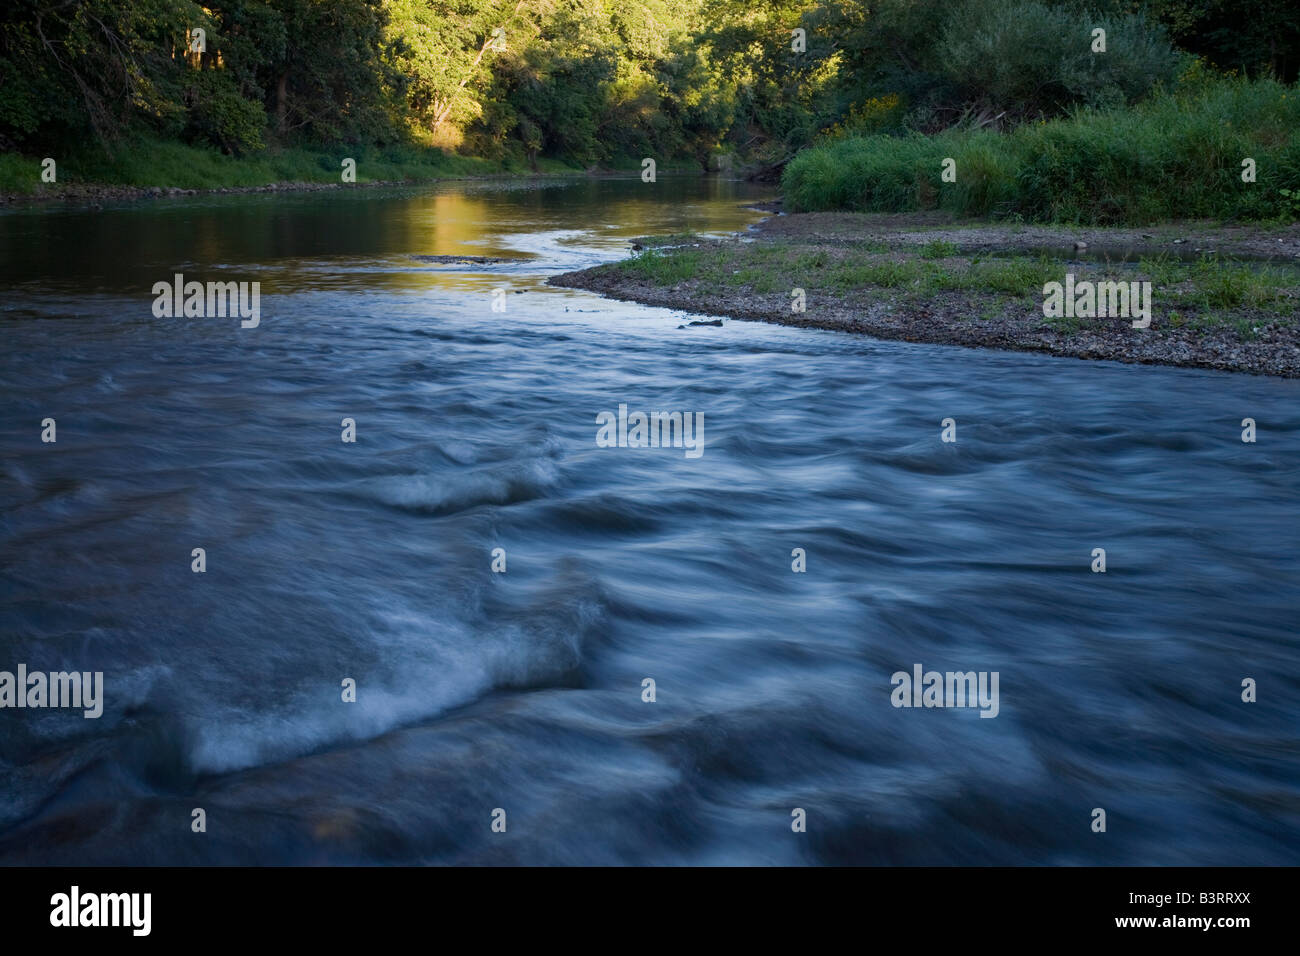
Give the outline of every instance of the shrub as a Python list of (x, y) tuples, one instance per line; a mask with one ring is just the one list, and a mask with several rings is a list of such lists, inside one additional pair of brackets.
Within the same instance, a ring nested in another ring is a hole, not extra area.
[[(1037, 0), (967, 0), (948, 19), (938, 47), (943, 72), (970, 102), (978, 102), (991, 113), (1004, 113), (1014, 117), (1054, 115), (1076, 104), (1118, 106), (1134, 101), (1160, 82), (1171, 83), (1176, 75), (1179, 59), (1158, 26), (1148, 24), (1141, 16), (1102, 17), (1077, 9), (1048, 5)], [(1092, 52), (1094, 28), (1105, 29), (1105, 53)]]
[(200, 70), (192, 73), (186, 88), (184, 101), (188, 107), (187, 137), (193, 142), (209, 143), (236, 157), (263, 149), (262, 132), (266, 125), (266, 116), (262, 103), (244, 99), (233, 80), (220, 70)]

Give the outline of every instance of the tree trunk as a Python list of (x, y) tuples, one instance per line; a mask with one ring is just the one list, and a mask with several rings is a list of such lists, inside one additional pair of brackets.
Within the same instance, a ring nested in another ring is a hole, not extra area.
[[(467, 85), (475, 73), (485, 54), (495, 38), (489, 30), (477, 54), (466, 75), (460, 82), (455, 90), (448, 96), (444, 106), (435, 114), (434, 125), (435, 130), (447, 120), (458, 95)], [(512, 23), (528, 0), (519, 0), (511, 15), (505, 22)]]
[(465, 87), (476, 70), (493, 38), (490, 33), (482, 45), (467, 74), (460, 82), (456, 89), (446, 100), (444, 105), (437, 113), (434, 120), (434, 128), (436, 129), (442, 125), (448, 117), (454, 104), (456, 97)]
[(287, 117), (287, 89), (288, 71), (284, 70), (278, 79), (276, 95), (276, 113), (277, 131), (282, 134), (285, 132)]

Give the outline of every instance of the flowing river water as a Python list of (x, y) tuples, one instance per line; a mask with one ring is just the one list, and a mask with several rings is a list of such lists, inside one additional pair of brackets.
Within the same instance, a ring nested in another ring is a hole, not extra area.
[[(546, 276), (623, 256), (634, 235), (742, 230), (761, 215), (743, 204), (768, 194), (736, 182), (664, 177), (656, 184), (610, 179), (210, 197), (0, 214), (0, 670), (104, 672), (101, 717), (61, 708), (0, 709), (0, 863), (1293, 864), (1300, 860), (1300, 493), (1300, 381), (894, 342), (747, 322), (679, 329), (691, 316), (546, 286)], [(260, 282), (260, 320), (154, 316), (154, 283), (187, 280)], [(597, 416), (620, 407), (702, 416), (701, 451), (599, 446)], [(999, 674), (997, 716), (973, 707), (895, 707), (891, 674), (927, 670)], [(504, 264), (438, 263), (413, 256), (502, 256)], [(1241, 441), (1243, 418), (1256, 420), (1258, 441)]]

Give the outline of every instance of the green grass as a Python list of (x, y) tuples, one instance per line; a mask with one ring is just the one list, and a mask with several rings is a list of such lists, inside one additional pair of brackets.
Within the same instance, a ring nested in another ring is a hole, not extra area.
[[(1037, 222), (1135, 225), (1175, 219), (1295, 220), (1300, 211), (1282, 192), (1300, 190), (1300, 86), (1226, 78), (1154, 96), (1130, 109), (1080, 110), (1069, 117), (1019, 126), (1007, 134), (985, 130), (951, 130), (932, 136), (875, 135), (839, 140), (802, 151), (788, 164), (782, 181), (788, 207), (795, 211), (836, 210), (904, 212), (938, 208), (962, 216), (1006, 218)], [(956, 160), (956, 182), (946, 183), (940, 178), (945, 157)], [(1241, 179), (1243, 158), (1256, 160), (1256, 181), (1248, 184)]]
[(897, 262), (885, 259), (877, 262), (869, 262), (852, 265), (840, 265), (827, 279), (833, 288), (848, 290), (863, 286), (874, 286), (889, 289), (919, 286), (931, 277), (916, 262)]
[(608, 268), (665, 285), (696, 279), (720, 286), (747, 287), (756, 292), (768, 292), (800, 286), (826, 288), (842, 292), (865, 287), (905, 290), (922, 295), (946, 291), (971, 291), (1013, 296), (1039, 295), (1045, 282), (1060, 278), (1065, 266), (1046, 258), (1014, 257), (983, 261), (964, 260), (951, 264), (903, 253), (885, 254), (856, 249), (827, 250), (779, 240), (749, 244), (713, 244), (706, 250), (652, 248)]
[[(342, 159), (355, 159), (357, 183), (384, 181), (420, 181), (518, 171), (505, 164), (459, 156), (435, 149), (410, 146), (378, 147), (341, 146), (334, 149), (272, 148), (237, 159), (213, 149), (142, 137), (119, 145), (110, 156), (93, 147), (56, 157), (58, 184), (105, 184), (144, 187), (210, 188), (259, 186), (274, 183), (341, 183)], [(26, 194), (59, 189), (40, 180), (41, 158), (7, 153), (0, 156), (0, 192)], [(572, 171), (561, 163), (543, 162), (542, 172)]]
[(1177, 292), (1178, 301), (1199, 307), (1206, 312), (1221, 309), (1251, 309), (1282, 314), (1294, 311), (1300, 304), (1293, 295), (1297, 282), (1295, 272), (1283, 268), (1238, 262), (1208, 255), (1187, 266), (1184, 282), (1190, 283), (1191, 288)]
[(607, 267), (663, 285), (669, 285), (694, 278), (700, 273), (701, 254), (693, 250), (675, 250), (666, 252), (650, 249), (624, 261)]
[(1185, 263), (1180, 260), (1165, 253), (1161, 253), (1154, 256), (1141, 258), (1138, 264), (1138, 269), (1156, 285), (1165, 286), (1172, 285), (1179, 281), (1185, 269)]
[(40, 180), (41, 168), (39, 160), (12, 153), (2, 153), (0, 157), (0, 192), (28, 194), (34, 191)]
[(921, 247), (920, 254), (923, 258), (932, 259), (941, 259), (957, 255), (957, 247), (954, 243), (943, 240), (934, 240)]
[(823, 269), (830, 263), (830, 255), (824, 250), (817, 250), (811, 253), (799, 256), (796, 261), (796, 267), (805, 270), (814, 270)]
[[(668, 286), (693, 281), (703, 288), (761, 293), (787, 292), (796, 287), (841, 297), (872, 290), (913, 302), (957, 292), (972, 301), (970, 318), (996, 319), (1007, 306), (1041, 308), (1044, 284), (1063, 281), (1067, 271), (1074, 271), (1079, 281), (1152, 281), (1153, 315), (1159, 328), (1209, 328), (1232, 324), (1247, 339), (1260, 323), (1300, 321), (1300, 270), (1208, 256), (1192, 262), (1162, 256), (1140, 262), (1135, 268), (1116, 263), (1071, 264), (1047, 255), (996, 257), (945, 255), (941, 260), (926, 252), (929, 247), (900, 246), (883, 253), (857, 246), (819, 246), (805, 241), (772, 239), (754, 243), (712, 242), (702, 248), (651, 250), (602, 268)], [(1058, 329), (1074, 331), (1094, 325), (1094, 319), (1062, 318), (1050, 320)]]

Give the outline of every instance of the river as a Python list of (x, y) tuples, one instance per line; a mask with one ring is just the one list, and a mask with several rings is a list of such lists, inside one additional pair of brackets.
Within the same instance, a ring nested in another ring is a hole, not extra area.
[[(0, 409), (0, 670), (103, 672), (103, 715), (62, 708), (0, 710), (0, 863), (110, 864), (291, 863), (799, 864), (1294, 864), (1300, 861), (1300, 494), (1300, 381), (895, 342), (746, 322), (683, 328), (689, 315), (546, 286), (546, 276), (620, 257), (639, 234), (740, 231), (762, 215), (743, 204), (770, 194), (739, 182), (665, 178), (446, 183), (435, 187), (184, 198), (86, 209), (21, 209), (0, 213)], [(189, 280), (260, 283), (260, 318), (155, 316), (153, 285)], [(892, 675), (914, 669), (998, 674), (998, 707), (896, 707)], [(699, 447), (601, 447), (596, 417), (620, 409), (693, 415)], [(430, 263), (419, 256), (501, 256), (498, 264)], [(1242, 419), (1256, 421), (1257, 442), (1242, 442)]]

